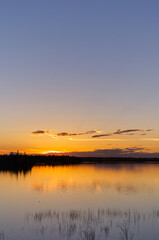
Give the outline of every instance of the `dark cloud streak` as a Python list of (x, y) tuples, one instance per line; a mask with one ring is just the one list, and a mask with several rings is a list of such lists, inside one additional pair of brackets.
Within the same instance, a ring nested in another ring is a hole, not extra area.
[(65, 132), (55, 133), (51, 130), (35, 130), (37, 131), (33, 131), (32, 134), (33, 135), (38, 136), (42, 135), (47, 134), (51, 135), (55, 137), (65, 137), (70, 136), (68, 137), (73, 136), (78, 136), (89, 135), (94, 134), (100, 132), (96, 130), (87, 131), (82, 133), (71, 133)]
[(53, 130), (37, 130), (32, 132), (32, 135), (37, 136), (45, 135), (48, 134), (49, 136), (56, 137), (70, 137), (77, 136), (92, 135), (92, 138), (109, 137), (115, 135), (129, 135), (131, 136), (136, 134), (140, 134), (142, 136), (149, 134), (147, 133), (154, 130), (152, 129), (145, 129), (147, 130), (139, 129), (128, 129), (124, 130), (118, 129), (118, 130), (112, 133), (98, 134), (96, 134), (100, 132), (96, 130), (94, 130), (78, 133), (72, 133), (66, 132), (54, 133)]
[(94, 135), (93, 134), (92, 138), (105, 137), (116, 135), (134, 135), (140, 133), (142, 133), (139, 135), (144, 135), (148, 134), (145, 132), (153, 131), (153, 129), (148, 129), (144, 130), (140, 129), (129, 129), (123, 130), (119, 129), (113, 133), (100, 134)]
[(95, 138), (107, 136), (108, 138), (108, 136), (112, 136), (114, 134), (100, 134), (98, 135), (94, 135), (91, 137)]
[(121, 134), (126, 133), (139, 132), (144, 130), (138, 129), (130, 129), (126, 130), (118, 130), (112, 134)]
[(33, 131), (32, 134), (33, 135), (43, 135), (50, 132), (48, 131), (50, 130), (35, 130), (37, 131)]
[(150, 153), (146, 151), (149, 150), (142, 147), (134, 146), (136, 147), (129, 148), (119, 149), (121, 148), (109, 149), (100, 149), (92, 151), (82, 152), (71, 152), (66, 154), (70, 156), (85, 157), (101, 157), (105, 158), (110, 157), (117, 157), (122, 158), (120, 157), (127, 158), (131, 158), (129, 157), (136, 158), (154, 158), (159, 157), (159, 153)]

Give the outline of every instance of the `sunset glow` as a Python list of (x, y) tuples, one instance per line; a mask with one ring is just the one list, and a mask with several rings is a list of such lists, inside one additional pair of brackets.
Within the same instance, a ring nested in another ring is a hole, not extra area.
[(1, 24), (1, 54), (2, 58), (1, 69), (0, 107), (1, 111), (0, 124), (0, 154), (4, 154), (17, 151), (29, 154), (84, 152), (107, 149), (142, 148), (142, 152), (159, 153), (159, 130), (158, 123), (159, 119), (158, 106), (159, 99), (158, 90), (159, 86), (158, 75), (158, 56), (157, 52), (159, 35), (156, 30), (159, 16), (157, 10), (158, 3), (144, 5), (137, 2), (125, 3), (127, 2), (116, 3), (104, 1), (100, 4), (93, 2), (78, 2), (71, 1), (66, 4), (64, 1), (61, 3), (49, 1), (45, 3), (41, 1), (37, 4), (33, 3), (32, 7), (27, 3), (20, 4), (17, 0), (9, 3), (4, 2), (0, 8)]
[(159, 1), (151, 0), (109, 0), (77, 0), (5, 0), (0, 2), (0, 240), (151, 240), (159, 240), (159, 235), (159, 65)]

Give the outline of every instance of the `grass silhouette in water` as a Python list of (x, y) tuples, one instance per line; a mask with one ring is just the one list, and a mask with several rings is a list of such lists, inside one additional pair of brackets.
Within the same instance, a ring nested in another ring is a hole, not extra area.
[(95, 230), (93, 229), (88, 229), (82, 232), (82, 240), (95, 240), (96, 239)]
[(120, 233), (121, 231), (120, 236), (120, 240), (133, 240), (134, 238), (134, 233), (131, 231), (130, 226), (130, 222), (127, 218), (127, 220), (123, 220), (123, 222), (119, 225)]
[(0, 240), (5, 240), (5, 237), (4, 232), (0, 232)]
[(143, 226), (147, 226), (148, 222), (149, 223), (159, 222), (159, 210), (149, 211), (151, 212), (145, 212), (134, 210), (127, 210), (111, 209), (97, 209), (78, 210), (74, 209), (66, 211), (48, 210), (44, 211), (27, 213), (25, 217), (26, 228), (33, 232), (37, 232), (39, 238), (40, 240), (40, 235), (44, 235), (44, 239), (50, 239), (52, 233), (55, 239), (60, 239), (64, 240), (68, 239), (73, 240), (77, 239), (80, 240), (102, 240), (107, 239), (130, 240), (136, 240), (140, 233), (140, 239), (143, 233)]

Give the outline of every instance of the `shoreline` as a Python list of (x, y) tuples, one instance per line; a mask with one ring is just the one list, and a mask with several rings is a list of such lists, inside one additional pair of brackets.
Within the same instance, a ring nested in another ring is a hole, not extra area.
[(112, 157), (106, 158), (86, 157), (78, 157), (62, 156), (58, 156), (52, 155), (54, 156), (38, 155), (25, 155), (18, 154), (14, 155), (0, 155), (0, 171), (9, 171), (19, 173), (17, 172), (22, 172), (27, 173), (25, 172), (31, 171), (32, 168), (36, 166), (64, 166), (69, 165), (88, 164), (159, 164), (159, 158), (140, 158)]

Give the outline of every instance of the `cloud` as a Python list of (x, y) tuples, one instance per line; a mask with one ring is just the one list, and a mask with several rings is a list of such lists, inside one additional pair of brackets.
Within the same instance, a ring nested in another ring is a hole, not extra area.
[(85, 132), (85, 134), (93, 134), (101, 132), (98, 130), (93, 130)]
[(49, 130), (35, 130), (37, 131), (33, 131), (32, 134), (33, 135), (42, 135), (46, 134), (50, 132)]
[(81, 133), (69, 133), (67, 132), (55, 133), (52, 135), (61, 137), (62, 135), (62, 137), (69, 136), (69, 137), (74, 136), (80, 136), (93, 134), (98, 133), (100, 132), (97, 130), (90, 130), (92, 131), (88, 131)]
[(139, 132), (144, 130), (138, 129), (132, 129), (122, 130), (118, 129), (117, 131), (112, 134), (121, 134), (126, 133)]
[(118, 135), (127, 135), (131, 136), (136, 134), (140, 134), (142, 136), (149, 134), (147, 133), (154, 130), (152, 129), (145, 129), (147, 130), (139, 129), (129, 129), (123, 130), (119, 129), (112, 133), (108, 133), (98, 134), (101, 132), (98, 130), (91, 130), (84, 132), (75, 133), (65, 132), (59, 132), (57, 133), (52, 130), (37, 130), (32, 132), (32, 135), (37, 136), (47, 135), (53, 138), (60, 137), (73, 137), (77, 136), (92, 135), (92, 138), (111, 137), (109, 136)]
[(94, 138), (105, 137), (106, 137), (114, 135), (131, 135), (131, 136), (136, 134), (137, 132), (137, 134), (140, 133), (140, 135), (146, 135), (148, 131), (149, 132), (154, 130), (152, 129), (145, 129), (147, 130), (139, 129), (129, 129), (123, 130), (119, 129), (117, 130), (113, 133), (99, 134), (91, 136)]
[(33, 135), (38, 136), (42, 135), (47, 134), (52, 137), (65, 137), (69, 136), (67, 137), (78, 136), (89, 135), (101, 132), (98, 130), (92, 130), (84, 132), (78, 133), (73, 133), (65, 132), (55, 133), (51, 130), (35, 130), (37, 131), (33, 131), (32, 134)]
[(95, 138), (107, 136), (112, 136), (114, 134), (97, 134), (99, 135), (94, 135), (91, 137)]
[(146, 149), (142, 147), (134, 147), (130, 148), (126, 148), (123, 150), (125, 154), (127, 152), (128, 153), (132, 153), (144, 150)]
[[(120, 157), (127, 158), (131, 157), (136, 158), (155, 158), (159, 157), (159, 153), (158, 152), (152, 153), (146, 152), (149, 150), (143, 147), (133, 146), (135, 147), (130, 148), (126, 148), (122, 149), (118, 148), (112, 149), (98, 149), (93, 151), (77, 152), (71, 152), (67, 153), (67, 155), (71, 156), (84, 157), (105, 157), (103, 158), (110, 157)], [(66, 155), (66, 153), (65, 154), (62, 155)]]
[(150, 132), (148, 131), (153, 131), (153, 129), (148, 129), (144, 131)]
[[(71, 136), (73, 135), (66, 132), (60, 132), (62, 133), (53, 134), (56, 136)], [(76, 134), (75, 133), (75, 135), (76, 135)]]

